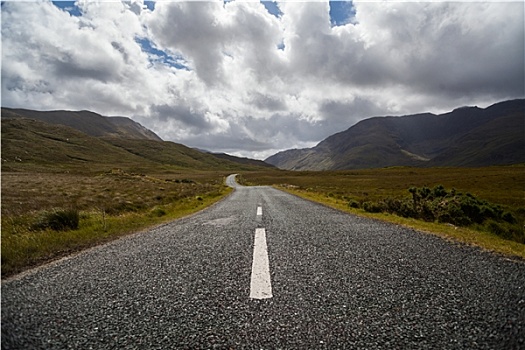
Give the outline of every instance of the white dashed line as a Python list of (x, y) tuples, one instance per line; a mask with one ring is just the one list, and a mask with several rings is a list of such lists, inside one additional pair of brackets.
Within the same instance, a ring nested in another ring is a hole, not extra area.
[(259, 206), (257, 207), (257, 211), (256, 215), (258, 216), (262, 216), (262, 208), (263, 207)]
[(267, 248), (266, 239), (266, 233), (264, 228), (257, 228), (255, 232), (253, 258), (250, 289), (250, 298), (255, 299), (266, 299), (272, 297), (272, 292)]

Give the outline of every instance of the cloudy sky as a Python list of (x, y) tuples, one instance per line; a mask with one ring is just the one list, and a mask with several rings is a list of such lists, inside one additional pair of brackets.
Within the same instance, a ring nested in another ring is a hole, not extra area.
[(172, 1), (146, 2), (138, 0), (98, 2), (80, 0), (76, 2), (20, 1), (1, 2), (2, 59), (1, 64), (1, 106), (44, 110), (61, 109), (94, 111), (104, 115), (128, 116), (154, 131), (165, 139), (204, 149), (263, 159), (279, 150), (312, 146), (333, 133), (344, 130), (364, 118), (380, 115), (401, 115), (427, 111), (438, 113), (466, 105), (486, 106), (502, 100), (524, 97), (524, 2), (378, 2), (362, 1), (344, 2)]

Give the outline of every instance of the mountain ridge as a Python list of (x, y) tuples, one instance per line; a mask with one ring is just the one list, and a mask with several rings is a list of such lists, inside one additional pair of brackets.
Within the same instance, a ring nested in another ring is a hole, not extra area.
[(27, 118), (37, 120), (51, 124), (67, 126), (80, 131), (90, 136), (99, 137), (109, 136), (162, 141), (162, 139), (152, 131), (146, 128), (140, 124), (127, 117), (106, 117), (94, 112), (84, 110), (80, 111), (52, 110), (54, 111), (40, 111), (25, 109), (18, 109), (1, 107), (2, 118)]
[(261, 169), (262, 165), (246, 163), (242, 160), (238, 161), (232, 156), (227, 159), (222, 159), (211, 154), (207, 154), (178, 143), (147, 138), (147, 134), (137, 134), (135, 138), (130, 138), (128, 132), (122, 133), (106, 132), (101, 136), (92, 136), (75, 128), (58, 123), (50, 123), (32, 118), (28, 118), (18, 115), (12, 118), (2, 109), (1, 127), (2, 171), (24, 171), (28, 169), (35, 169), (39, 171), (93, 171), (98, 172), (102, 169), (124, 168), (137, 170), (141, 169), (176, 170), (194, 169), (199, 170), (229, 170), (233, 171)]
[[(100, 141), (120, 149), (118, 153), (123, 160), (129, 161), (127, 152), (150, 161), (188, 168), (224, 167), (228, 168), (275, 167), (262, 161), (236, 157), (230, 155), (199, 151), (171, 141), (164, 141), (152, 131), (127, 117), (115, 116), (107, 117), (91, 111), (68, 111), (64, 110), (42, 111), (1, 107), (2, 126), (11, 131), (16, 128), (23, 129), (22, 124), (32, 131), (32, 135), (25, 134), (25, 137), (52, 148), (57, 145), (48, 144), (56, 133), (55, 140), (63, 141), (70, 138), (65, 135), (75, 135), (71, 138), (82, 139), (73, 130), (95, 139), (90, 141), (102, 152), (109, 152), (109, 160), (115, 149), (108, 148), (108, 145), (101, 146)], [(88, 159), (92, 162), (96, 157), (85, 149), (87, 156), (83, 156), (77, 147), (70, 144), (65, 149), (63, 143), (59, 149), (75, 155), (65, 159), (64, 155), (53, 154), (54, 160)], [(18, 144), (24, 144), (29, 150), (18, 149), (19, 154), (29, 154), (31, 159), (36, 160), (31, 156), (38, 153), (42, 159), (47, 159), (44, 153), (32, 148), (31, 144), (22, 139), (17, 139)], [(7, 139), (1, 143), (7, 146), (18, 137), (11, 133), (3, 133)], [(42, 131), (33, 130), (36, 124)], [(41, 123), (30, 123), (30, 119)], [(18, 119), (18, 123), (8, 121)], [(119, 156), (112, 161), (120, 161)]]
[(393, 166), (480, 166), (509, 164), (525, 162), (525, 142), (524, 131), (525, 99), (516, 99), (497, 103), (484, 109), (477, 107), (459, 107), (450, 112), (441, 114), (423, 113), (394, 117), (395, 116), (374, 117), (362, 120), (344, 131), (331, 135), (312, 148), (282, 151), (264, 160), (282, 169), (293, 170), (337, 170), (386, 167)]

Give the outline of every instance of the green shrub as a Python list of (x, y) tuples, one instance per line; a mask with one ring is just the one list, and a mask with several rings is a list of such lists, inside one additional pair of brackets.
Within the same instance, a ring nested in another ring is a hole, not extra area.
[(64, 231), (78, 229), (79, 223), (80, 218), (79, 211), (74, 209), (54, 209), (56, 210), (42, 212), (37, 219), (36, 222), (31, 225), (31, 230), (42, 230), (49, 229), (57, 231)]
[(509, 212), (505, 212), (504, 214), (503, 212), (502, 219), (505, 221), (512, 224), (516, 223), (517, 221), (514, 216), (510, 213)]
[[(503, 238), (521, 242), (525, 242), (525, 234), (515, 215), (509, 212), (504, 212), (501, 207), (479, 199), (470, 193), (464, 194), (458, 193), (453, 188), (449, 193), (441, 184), (431, 189), (427, 187), (417, 188), (412, 186), (409, 190), (413, 198), (398, 199), (389, 197), (377, 202), (368, 201), (361, 204), (365, 211), (373, 213), (386, 212), (404, 217), (428, 221), (436, 221), (461, 226), (478, 225)], [(356, 201), (349, 201), (349, 206), (357, 205)]]
[(367, 212), (374, 213), (378, 213), (382, 212), (384, 208), (383, 207), (380, 203), (367, 201), (363, 203), (362, 208)]
[(354, 200), (351, 200), (348, 202), (348, 206), (351, 208), (360, 208), (360, 206), (359, 202), (358, 202)]
[(442, 198), (447, 196), (448, 194), (448, 193), (442, 185), (437, 185), (432, 191), (432, 196), (435, 198)]

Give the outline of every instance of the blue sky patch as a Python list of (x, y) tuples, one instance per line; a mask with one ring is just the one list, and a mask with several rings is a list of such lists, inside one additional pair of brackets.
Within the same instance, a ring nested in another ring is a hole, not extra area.
[(356, 13), (352, 1), (329, 1), (330, 11), (330, 17), (332, 26), (340, 26), (345, 25), (349, 23), (354, 23)]
[(151, 11), (153, 11), (155, 8), (155, 2), (153, 1), (144, 1), (144, 5)]
[[(187, 66), (185, 64), (185, 59), (181, 56), (175, 57), (165, 52), (154, 47), (149, 39), (145, 38), (136, 38), (135, 40), (141, 47), (142, 51), (148, 53), (150, 56), (150, 63), (160, 62), (177, 69), (192, 70)], [(157, 59), (152, 59), (151, 56), (157, 57)]]
[(75, 1), (52, 1), (53, 4), (57, 7), (64, 11), (68, 12), (69, 14), (73, 16), (78, 17), (82, 15), (77, 5), (76, 7)]
[(283, 14), (279, 8), (276, 1), (263, 1), (261, 0), (261, 3), (264, 5), (268, 12), (276, 17), (280, 17)]

